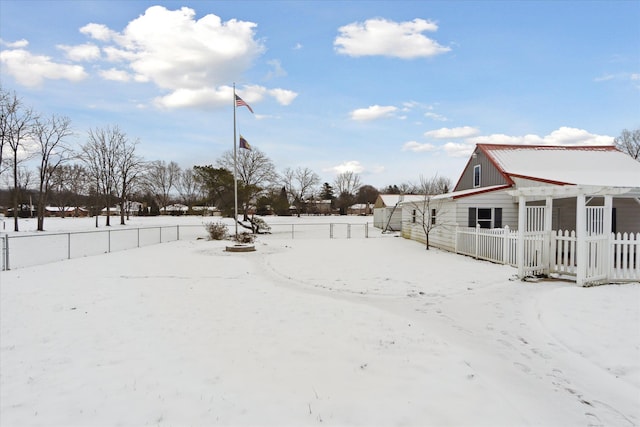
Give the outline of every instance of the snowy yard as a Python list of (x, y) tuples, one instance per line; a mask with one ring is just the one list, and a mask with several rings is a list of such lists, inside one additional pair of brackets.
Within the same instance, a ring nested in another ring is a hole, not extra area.
[[(225, 242), (192, 239), (0, 272), (0, 426), (293, 426), (316, 425), (363, 426), (599, 426), (640, 426), (640, 284), (580, 288), (569, 282), (545, 281), (534, 283), (513, 281), (514, 269), (436, 250), (426, 251), (421, 244), (369, 230), (377, 238), (330, 239), (326, 236), (290, 240), (277, 235), (260, 237), (253, 253), (224, 253)], [(291, 221), (339, 221), (335, 218), (287, 219)]]

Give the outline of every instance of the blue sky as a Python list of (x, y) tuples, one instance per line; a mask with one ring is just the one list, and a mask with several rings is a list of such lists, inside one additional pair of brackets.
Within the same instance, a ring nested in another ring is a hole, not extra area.
[(87, 129), (117, 124), (130, 137), (140, 139), (139, 152), (147, 160), (177, 161), (182, 167), (215, 163), (222, 152), (233, 149), (233, 118), (232, 85), (255, 112), (237, 109), (238, 129), (250, 143), (270, 157), (278, 169), (308, 167), (320, 175), (322, 182), (333, 182), (335, 174), (349, 169), (360, 174), (363, 183), (381, 187), (438, 175), (457, 180), (476, 142), (532, 144), (610, 144), (622, 130), (640, 128), (640, 1), (372, 1), (0, 1), (0, 76), (3, 89), (17, 92), (25, 103), (44, 115), (56, 114), (70, 116), (77, 134), (73, 144), (85, 143)]

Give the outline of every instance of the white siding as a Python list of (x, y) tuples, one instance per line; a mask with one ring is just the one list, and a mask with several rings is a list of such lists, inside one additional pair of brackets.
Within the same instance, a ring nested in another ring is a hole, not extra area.
[[(456, 202), (448, 200), (442, 200), (437, 202), (432, 202), (430, 208), (436, 209), (436, 227), (431, 230), (429, 234), (429, 240), (430, 246), (452, 251), (454, 250), (454, 243), (456, 223)], [(402, 205), (402, 237), (426, 244), (426, 237), (423, 228), (419, 211), (416, 223), (412, 223), (412, 212), (415, 207), (410, 203), (406, 203)]]
[[(441, 200), (437, 206), (432, 206), (438, 211), (436, 222), (437, 226), (429, 232), (429, 242), (431, 246), (451, 251), (455, 250), (455, 226), (468, 227), (468, 208), (472, 207), (481, 208), (502, 208), (502, 226), (508, 225), (512, 229), (517, 229), (518, 205), (513, 198), (504, 191), (496, 191), (452, 200)], [(426, 243), (425, 234), (419, 217), (416, 222), (412, 224), (412, 211), (414, 207), (409, 203), (404, 203), (402, 211), (402, 237)]]
[(478, 195), (457, 199), (457, 215), (456, 222), (459, 226), (468, 227), (468, 208), (472, 207), (481, 208), (502, 208), (502, 227), (507, 225), (512, 229), (517, 229), (518, 215), (518, 205), (514, 197), (510, 196), (506, 191), (493, 191), (495, 192), (483, 193)]

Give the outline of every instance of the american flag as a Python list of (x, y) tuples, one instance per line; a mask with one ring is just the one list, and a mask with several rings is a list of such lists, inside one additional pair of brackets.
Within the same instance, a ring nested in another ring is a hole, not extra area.
[(253, 113), (254, 113), (251, 107), (243, 100), (237, 95), (235, 95), (236, 105), (237, 106), (246, 106), (252, 114)]

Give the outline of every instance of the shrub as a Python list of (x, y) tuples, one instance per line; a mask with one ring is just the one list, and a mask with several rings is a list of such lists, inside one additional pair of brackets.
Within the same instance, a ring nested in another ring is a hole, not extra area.
[(226, 238), (228, 234), (228, 228), (224, 223), (220, 222), (211, 222), (204, 225), (209, 235), (210, 240), (222, 240)]
[(250, 219), (254, 233), (258, 233), (258, 234), (270, 232), (271, 228), (266, 222), (264, 219), (258, 217), (254, 217)]
[(233, 237), (238, 243), (253, 243), (255, 240), (255, 236), (254, 234), (246, 233), (241, 233)]

